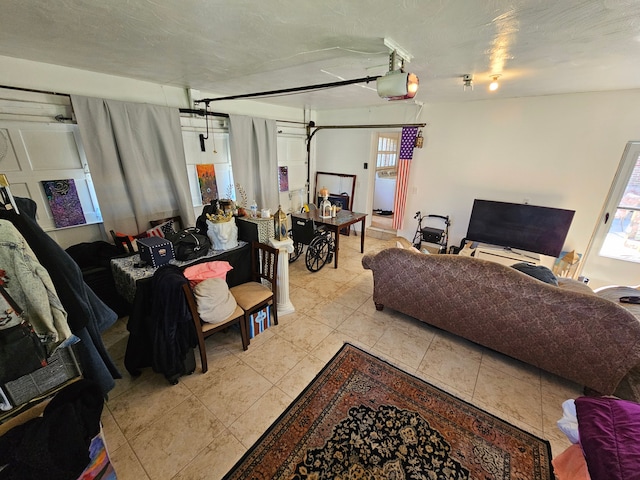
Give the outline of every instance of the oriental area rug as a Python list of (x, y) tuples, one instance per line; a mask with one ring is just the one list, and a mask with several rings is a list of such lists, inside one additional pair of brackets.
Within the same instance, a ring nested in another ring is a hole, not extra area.
[(347, 480), (408, 479), (553, 480), (549, 443), (487, 413), (349, 344), (345, 344), (305, 390), (226, 475), (224, 479), (326, 479)]

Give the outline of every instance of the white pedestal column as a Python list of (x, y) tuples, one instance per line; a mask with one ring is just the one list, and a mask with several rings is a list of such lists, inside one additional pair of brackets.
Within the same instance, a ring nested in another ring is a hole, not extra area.
[(279, 240), (270, 237), (269, 244), (279, 250), (278, 261), (278, 276), (277, 280), (278, 284), (277, 297), (277, 311), (279, 316), (292, 313), (296, 310), (290, 300), (289, 293), (289, 261), (288, 263), (289, 254), (294, 252), (293, 239)]

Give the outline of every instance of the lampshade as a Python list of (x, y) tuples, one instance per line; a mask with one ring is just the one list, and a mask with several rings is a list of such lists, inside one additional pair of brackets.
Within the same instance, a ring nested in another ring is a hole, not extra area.
[(415, 74), (395, 70), (389, 72), (376, 80), (376, 84), (378, 95), (383, 98), (390, 100), (409, 99), (414, 97), (417, 92), (419, 84), (419, 79)]

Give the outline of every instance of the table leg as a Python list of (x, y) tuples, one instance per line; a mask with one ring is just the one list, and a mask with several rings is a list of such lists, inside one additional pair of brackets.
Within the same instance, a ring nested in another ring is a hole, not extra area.
[(364, 253), (364, 249), (365, 231), (365, 221), (366, 217), (362, 219), (361, 226), (361, 253)]
[(334, 268), (338, 269), (338, 257), (339, 249), (340, 229), (338, 228), (334, 230), (335, 245), (334, 258)]

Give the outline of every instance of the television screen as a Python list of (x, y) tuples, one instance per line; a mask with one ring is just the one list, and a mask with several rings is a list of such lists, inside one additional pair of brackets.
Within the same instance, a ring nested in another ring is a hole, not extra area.
[(576, 211), (539, 206), (475, 199), (466, 236), (467, 240), (494, 245), (557, 257), (561, 252), (575, 212)]

